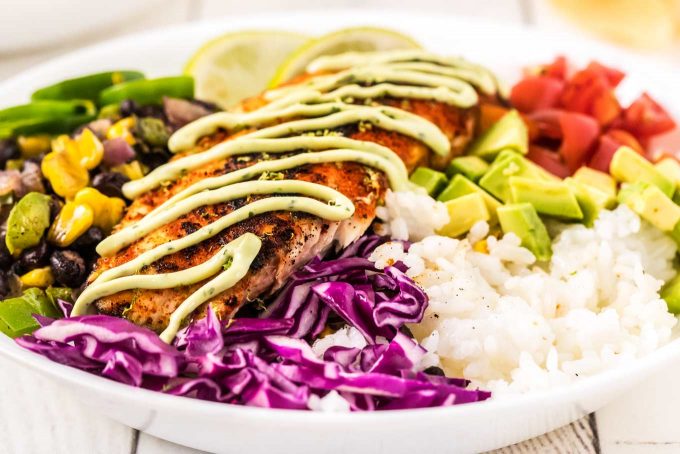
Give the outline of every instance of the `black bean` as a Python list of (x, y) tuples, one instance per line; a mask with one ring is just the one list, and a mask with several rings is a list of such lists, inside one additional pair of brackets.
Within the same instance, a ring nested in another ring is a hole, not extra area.
[(54, 221), (54, 220), (57, 216), (61, 210), (63, 206), (63, 202), (57, 195), (53, 194), (51, 194), (50, 207), (50, 222)]
[(158, 149), (153, 149), (147, 152), (139, 154), (140, 161), (152, 170), (168, 162), (170, 154), (162, 150)]
[(47, 244), (45, 241), (41, 241), (37, 246), (27, 249), (20, 254), (18, 261), (22, 269), (29, 271), (47, 264), (49, 257), (49, 249)]
[(0, 299), (4, 299), (5, 298), (9, 295), (10, 291), (9, 279), (7, 273), (0, 273)]
[(112, 197), (118, 197), (123, 198), (122, 190), (122, 186), (129, 181), (130, 181), (128, 177), (118, 172), (104, 172), (94, 176), (92, 183), (93, 187), (103, 194)]
[(436, 366), (431, 366), (422, 371), (426, 374), (436, 376), (445, 376), (445, 372), (440, 368)]
[(120, 103), (120, 115), (124, 117), (134, 115), (138, 107), (136, 103), (132, 100), (125, 100)]
[(74, 288), (80, 286), (84, 281), (87, 275), (87, 268), (84, 260), (77, 252), (70, 250), (62, 250), (53, 252), (50, 258), (50, 266), (54, 277), (58, 284), (68, 287)]
[(20, 158), (20, 151), (15, 141), (11, 139), (6, 139), (4, 140), (0, 140), (0, 169), (4, 169), (6, 164), (8, 160)]
[(12, 263), (12, 257), (7, 249), (5, 241), (5, 234), (0, 235), (0, 270), (8, 270)]
[(10, 273), (15, 275), (20, 276), (26, 273), (28, 270), (23, 267), (20, 263), (19, 261), (14, 261), (10, 267)]
[(71, 247), (79, 251), (83, 251), (90, 252), (89, 250), (93, 249), (97, 244), (103, 240), (104, 236), (102, 230), (96, 227), (91, 227), (74, 242)]

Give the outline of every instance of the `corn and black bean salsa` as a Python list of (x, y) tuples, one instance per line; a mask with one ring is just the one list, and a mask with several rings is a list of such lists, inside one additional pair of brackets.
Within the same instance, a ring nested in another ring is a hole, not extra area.
[(37, 327), (33, 314), (55, 317), (59, 315), (58, 300), (71, 301), (85, 282), (97, 257), (95, 247), (121, 219), (128, 202), (122, 195), (121, 188), (126, 182), (140, 178), (171, 158), (166, 142), (173, 131), (185, 124), (214, 111), (214, 106), (193, 99), (193, 79), (184, 76), (147, 79), (138, 71), (114, 71), (70, 79), (38, 90), (32, 96), (30, 103), (0, 110), (0, 301), (0, 331), (14, 337), (30, 332)]

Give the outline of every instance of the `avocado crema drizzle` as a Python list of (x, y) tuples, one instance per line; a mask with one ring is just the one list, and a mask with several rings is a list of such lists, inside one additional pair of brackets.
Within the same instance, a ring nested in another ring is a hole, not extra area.
[(385, 97), (431, 100), (465, 108), (475, 105), (478, 101), (477, 90), (492, 95), (502, 90), (491, 72), (459, 58), (442, 58), (418, 50), (366, 53), (350, 53), (319, 58), (309, 65), (308, 72), (327, 72), (296, 85), (285, 86), (265, 93), (266, 105), (252, 112), (220, 112), (197, 120), (176, 131), (169, 140), (171, 152), (189, 151), (202, 137), (223, 129), (230, 133), (252, 128), (260, 129), (164, 164), (141, 179), (125, 183), (123, 194), (131, 200), (212, 161), (250, 153), (287, 153), (302, 149), (308, 152), (260, 162), (229, 173), (200, 180), (171, 197), (140, 220), (107, 237), (96, 248), (102, 257), (109, 257), (153, 231), (202, 206), (218, 204), (254, 195), (297, 194), (259, 198), (186, 236), (149, 249), (128, 262), (103, 272), (79, 295), (72, 312), (73, 316), (87, 313), (89, 306), (97, 299), (130, 289), (163, 289), (189, 285), (210, 279), (180, 304), (170, 317), (169, 324), (159, 337), (168, 343), (172, 342), (185, 319), (203, 303), (233, 286), (246, 275), (261, 246), (260, 237), (247, 233), (230, 242), (204, 263), (181, 271), (162, 274), (137, 274), (145, 267), (166, 256), (195, 245), (252, 216), (282, 210), (305, 212), (330, 221), (342, 221), (352, 217), (355, 208), (351, 200), (338, 191), (320, 184), (295, 180), (261, 180), (262, 175), (316, 163), (353, 161), (385, 172), (393, 191), (410, 190), (406, 167), (398, 155), (388, 148), (375, 143), (331, 135), (317, 136), (314, 132), (334, 129), (349, 124), (366, 123), (419, 140), (439, 155), (447, 155), (450, 149), (449, 140), (439, 128), (423, 118), (399, 108), (369, 104), (371, 99)]

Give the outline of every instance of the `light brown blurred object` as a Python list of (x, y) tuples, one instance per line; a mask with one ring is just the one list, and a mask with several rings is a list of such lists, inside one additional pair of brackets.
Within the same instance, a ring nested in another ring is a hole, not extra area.
[(587, 30), (603, 38), (625, 45), (642, 49), (658, 49), (670, 45), (680, 37), (680, 0), (550, 0), (550, 2), (563, 16)]

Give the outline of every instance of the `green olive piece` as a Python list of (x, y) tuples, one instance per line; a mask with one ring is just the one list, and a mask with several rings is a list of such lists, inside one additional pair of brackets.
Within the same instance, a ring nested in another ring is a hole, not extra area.
[(18, 251), (35, 246), (39, 243), (45, 231), (50, 226), (50, 196), (36, 192), (31, 192), (23, 197), (11, 210), (7, 222), (6, 245), (9, 251), (13, 254)]

